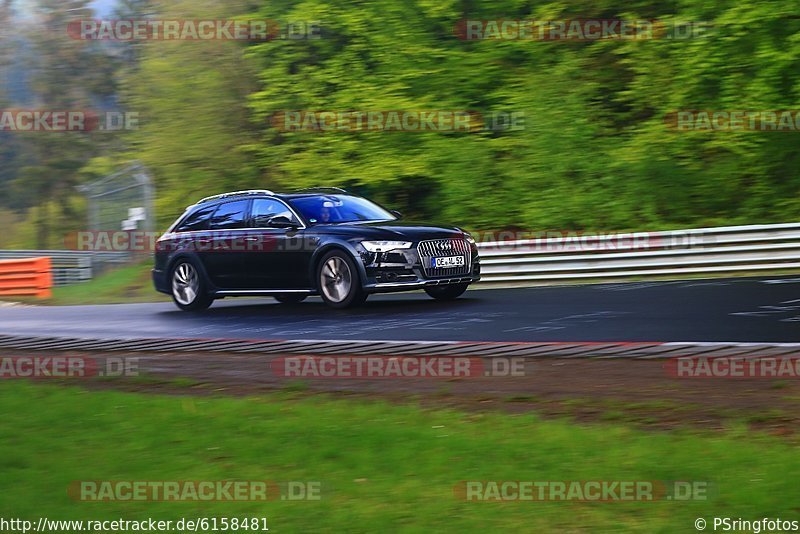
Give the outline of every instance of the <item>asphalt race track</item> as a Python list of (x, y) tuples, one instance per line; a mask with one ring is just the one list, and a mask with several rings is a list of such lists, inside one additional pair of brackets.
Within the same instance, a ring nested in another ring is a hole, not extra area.
[(245, 339), (258, 340), (329, 340), (559, 342), (742, 342), (783, 343), (800, 341), (800, 277), (654, 282), (637, 282), (610, 284), (468, 291), (462, 298), (452, 302), (435, 302), (422, 292), (374, 296), (362, 307), (344, 311), (328, 309), (317, 297), (293, 306), (280, 305), (271, 299), (228, 299), (216, 302), (209, 310), (195, 314), (181, 312), (170, 303), (62, 307), (18, 306), (0, 308), (0, 334), (104, 339), (109, 338)]

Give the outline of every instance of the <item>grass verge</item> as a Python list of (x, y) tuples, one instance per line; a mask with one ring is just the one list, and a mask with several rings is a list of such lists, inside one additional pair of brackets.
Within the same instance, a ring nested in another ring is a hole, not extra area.
[(106, 272), (90, 281), (83, 283), (54, 288), (52, 298), (44, 301), (30, 300), (26, 302), (52, 305), (77, 305), (167, 301), (169, 297), (155, 291), (152, 284), (151, 277), (152, 261), (123, 267)]
[[(5, 491), (0, 494), (0, 516), (34, 519), (44, 515), (51, 519), (178, 519), (184, 517), (267, 517), (272, 531), (372, 532), (377, 531), (470, 531), (505, 528), (528, 531), (618, 530), (648, 532), (692, 531), (697, 517), (729, 516), (750, 519), (796, 515), (800, 487), (791, 475), (800, 468), (796, 448), (775, 439), (735, 429), (725, 433), (643, 432), (613, 423), (585, 427), (565, 421), (545, 421), (528, 414), (472, 413), (359, 400), (332, 400), (323, 396), (299, 398), (290, 391), (250, 398), (189, 397), (136, 394), (14, 382), (0, 384), (0, 471)], [(714, 490), (706, 501), (676, 502), (466, 502), (455, 497), (453, 487), (461, 480), (675, 480), (712, 482)], [(320, 501), (220, 502), (78, 502), (66, 495), (71, 480), (229, 480), (320, 481), (323, 495)]]

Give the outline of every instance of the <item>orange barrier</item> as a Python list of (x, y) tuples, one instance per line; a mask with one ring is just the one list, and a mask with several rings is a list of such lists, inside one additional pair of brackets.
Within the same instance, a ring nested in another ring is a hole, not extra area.
[(39, 298), (51, 298), (52, 279), (51, 258), (47, 257), (37, 258), (0, 261), (0, 296), (33, 296)]

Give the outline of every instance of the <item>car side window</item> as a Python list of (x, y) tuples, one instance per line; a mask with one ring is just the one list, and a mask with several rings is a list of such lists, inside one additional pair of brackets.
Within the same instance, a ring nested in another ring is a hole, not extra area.
[(208, 225), (211, 215), (214, 211), (214, 207), (200, 208), (190, 215), (176, 228), (175, 232), (184, 232), (205, 230), (208, 229)]
[(210, 221), (210, 229), (215, 230), (244, 228), (247, 214), (248, 200), (242, 200), (220, 204)]
[(255, 228), (268, 228), (272, 227), (271, 220), (277, 217), (283, 217), (293, 222), (297, 222), (297, 219), (291, 210), (286, 205), (279, 201), (272, 199), (254, 199), (252, 207), (252, 226)]

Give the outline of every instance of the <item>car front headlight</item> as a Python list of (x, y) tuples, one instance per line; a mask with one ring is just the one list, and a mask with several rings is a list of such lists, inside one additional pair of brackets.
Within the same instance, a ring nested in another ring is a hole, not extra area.
[(408, 249), (412, 247), (412, 242), (402, 241), (362, 241), (361, 244), (367, 251), (372, 253), (385, 252), (400, 249)]
[(471, 244), (475, 245), (476, 243), (476, 241), (472, 235), (466, 232), (464, 232), (465, 239)]

